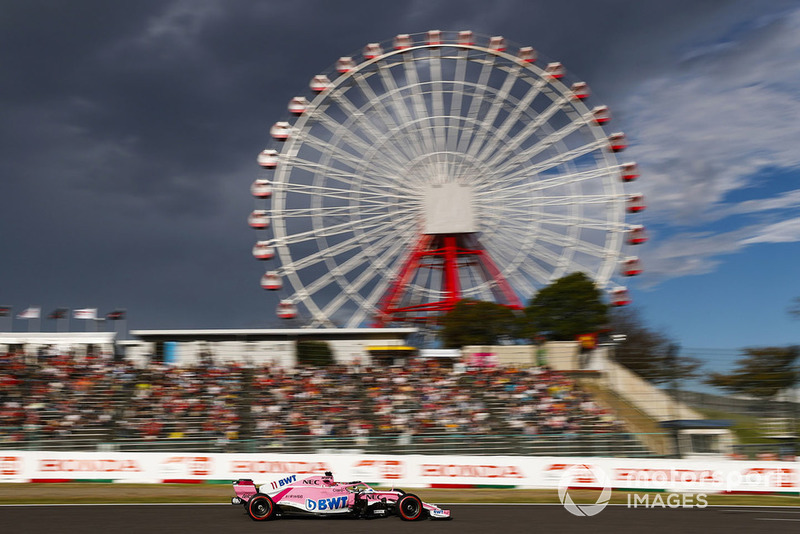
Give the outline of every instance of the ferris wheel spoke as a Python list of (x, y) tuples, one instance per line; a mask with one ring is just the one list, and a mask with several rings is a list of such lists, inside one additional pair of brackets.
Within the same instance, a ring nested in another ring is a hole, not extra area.
[[(349, 253), (356, 251), (364, 244), (364, 235), (356, 235), (343, 242), (324, 249), (319, 250), (312, 254), (307, 254), (298, 260), (284, 262), (279, 272), (293, 274), (304, 270), (319, 264), (332, 257)], [(396, 239), (395, 235), (392, 239)]]
[(441, 49), (437, 48), (431, 52), (429, 61), (430, 65), (431, 79), (432, 88), (431, 95), (433, 118), (434, 138), (436, 141), (434, 146), (435, 150), (440, 151), (446, 150), (447, 144), (447, 138), (444, 97), (444, 90), (442, 76), (440, 54)]
[[(489, 82), (493, 67), (495, 63), (495, 56), (491, 55), (486, 61), (483, 61), (480, 74), (474, 88), (474, 92), (470, 96), (470, 102), (469, 109), (466, 115), (467, 119), (475, 124), (479, 124), (480, 120), (480, 109), (485, 100), (485, 94), (489, 86)], [(473, 143), (472, 132), (464, 130), (460, 137), (457, 152), (463, 153), (467, 153), (469, 146)]]
[(319, 229), (316, 229), (297, 233), (290, 236), (282, 236), (280, 240), (282, 244), (295, 244), (319, 237), (331, 237), (347, 233), (352, 232), (354, 227), (361, 229), (365, 231), (372, 229), (379, 228), (383, 225), (390, 224), (395, 216), (394, 214), (380, 213), (369, 217), (361, 217), (357, 220), (353, 220)]
[[(540, 78), (534, 83), (533, 83), (518, 104), (513, 107), (509, 115), (498, 129), (496, 135), (491, 139), (491, 143), (481, 154), (491, 153), (500, 141), (505, 139), (512, 127), (519, 123), (523, 115), (530, 107), (533, 101), (540, 93), (543, 87), (547, 86), (547, 80), (544, 78)], [(527, 125), (526, 128), (531, 128), (531, 133), (542, 126), (541, 119), (542, 115), (548, 114), (551, 116), (556, 112), (549, 109), (554, 107), (553, 103), (543, 112), (538, 115), (536, 119)], [(535, 123), (539, 123), (532, 126), (530, 126)]]
[[(372, 149), (372, 145), (367, 142), (340, 123), (323, 114), (318, 119), (319, 124), (323, 125), (330, 133), (342, 140), (356, 152), (361, 156)], [(308, 133), (309, 138), (313, 140), (313, 146), (319, 148), (321, 152), (329, 151), (333, 151), (334, 147), (337, 158), (349, 163), (355, 169), (364, 164), (364, 159), (346, 150), (337, 143), (332, 140), (327, 141), (315, 135)], [(393, 169), (383, 157), (377, 161), (373, 159), (371, 162), (376, 171), (380, 173), (389, 173), (384, 175), (390, 175), (396, 172), (397, 164)], [(374, 166), (378, 163), (378, 167)]]
[[(317, 292), (325, 288), (335, 281), (340, 279), (356, 268), (362, 266), (369, 257), (378, 255), (375, 251), (380, 251), (381, 255), (390, 254), (392, 249), (398, 245), (398, 241), (395, 235), (387, 233), (383, 238), (366, 248), (361, 249), (347, 260), (324, 274), (305, 287), (308, 296), (312, 296)], [(340, 286), (345, 289), (348, 284), (340, 282)], [(323, 262), (329, 258), (322, 258)]]
[[(417, 70), (414, 63), (412, 54), (410, 52), (403, 55), (403, 61), (406, 81), (406, 85), (410, 90), (413, 113), (416, 124), (421, 124), (421, 121), (430, 115), (427, 108)], [(428, 128), (421, 128), (422, 144), (427, 154), (436, 150), (435, 145)]]
[[(507, 181), (518, 179), (523, 176), (531, 176), (558, 166), (576, 159), (606, 146), (606, 140), (595, 140), (560, 154), (551, 157), (543, 161), (520, 168), (520, 166), (525, 158), (518, 158), (513, 162), (508, 162), (504, 167), (496, 169), (494, 176), (499, 177)], [(517, 169), (509, 174), (502, 174), (514, 167)]]
[[(505, 158), (519, 148), (522, 143), (533, 135), (555, 115), (569, 99), (563, 96), (555, 100), (532, 121), (528, 123), (515, 135), (511, 139), (506, 139), (509, 130), (517, 121), (512, 122), (510, 116), (501, 126), (481, 153), (480, 158), (486, 156), (488, 165), (492, 166), (497, 165)], [(514, 106), (514, 113), (521, 115), (523, 110), (518, 106)], [(495, 151), (499, 144), (501, 149)], [(564, 133), (565, 136), (573, 130)]]
[[(289, 192), (300, 195), (306, 195), (311, 197), (315, 197), (319, 195), (325, 195), (326, 199), (339, 199), (352, 200), (356, 199), (360, 202), (384, 205), (391, 205), (390, 199), (403, 200), (407, 200), (406, 196), (399, 192), (380, 191), (379, 189), (372, 191), (361, 190), (356, 193), (353, 189), (344, 189), (340, 187), (335, 187), (327, 185), (322, 185), (298, 183), (288, 184), (281, 183), (274, 186), (274, 191), (280, 191), (283, 195)], [(347, 175), (342, 175), (337, 178), (343, 182), (353, 185), (359, 183), (356, 181), (350, 182)], [(283, 212), (288, 211), (284, 208)]]
[[(365, 270), (351, 283), (347, 284), (343, 284), (345, 291), (334, 297), (327, 306), (323, 308), (323, 312), (330, 317), (352, 298), (357, 301), (360, 305), (359, 309), (373, 309), (377, 301), (377, 295), (373, 301), (365, 299), (360, 296), (360, 292), (366, 284), (376, 277), (380, 276), (380, 272), (385, 266), (389, 264), (389, 260), (396, 260), (402, 248), (406, 244), (398, 240), (393, 236), (389, 236), (389, 240), (393, 242), (392, 246), (385, 250), (381, 249), (380, 254), (375, 254), (376, 261), (373, 263), (373, 268)], [(358, 258), (350, 268), (360, 267), (363, 263), (363, 258)]]
[[(416, 124), (406, 104), (405, 99), (400, 90), (395, 79), (390, 66), (383, 65), (379, 61), (378, 67), (380, 78), (386, 93), (394, 96), (389, 106), (400, 119), (400, 125), (416, 125)], [(406, 137), (407, 138), (409, 147), (416, 156), (420, 156), (426, 152), (423, 146), (419, 142), (418, 136), (411, 130)]]
[[(528, 160), (546, 150), (572, 133), (585, 124), (581, 121), (573, 121), (558, 130), (547, 135), (541, 138), (532, 146), (517, 153), (506, 161), (504, 159), (520, 146), (523, 141), (531, 136), (544, 122), (538, 120), (531, 123), (521, 132), (494, 154), (492, 156), (487, 163), (491, 167), (499, 167), (498, 172), (504, 172), (508, 167)], [(552, 113), (554, 114), (558, 109), (556, 106)]]
[(461, 132), (461, 127), (460, 125), (464, 91), (460, 89), (465, 86), (466, 80), (467, 55), (468, 49), (460, 49), (459, 54), (456, 59), (453, 83), (453, 92), (448, 113), (447, 128), (447, 149), (450, 153), (457, 151), (457, 147)]
[(484, 145), (487, 136), (487, 132), (491, 131), (499, 113), (504, 105), (508, 104), (511, 88), (518, 79), (521, 68), (521, 64), (516, 64), (506, 72), (506, 76), (502, 85), (496, 93), (489, 103), (489, 107), (479, 127), (466, 152), (471, 156), (481, 159), (478, 155)]
[[(387, 134), (387, 131), (382, 131), (375, 126), (373, 122), (367, 119), (365, 112), (358, 108), (347, 98), (346, 94), (335, 94), (330, 98), (340, 105), (349, 115), (352, 124), (359, 126), (373, 141), (372, 145), (362, 140), (357, 134), (352, 136), (359, 141), (357, 143), (362, 152), (367, 152), (371, 150), (377, 140), (384, 138)], [(391, 143), (383, 143), (384, 150), (381, 152), (385, 158), (391, 161), (397, 166), (403, 166), (408, 160), (408, 155), (397, 150), (397, 146)], [(335, 124), (346, 132), (348, 132), (346, 125), (329, 118), (328, 122), (331, 126)], [(327, 128), (332, 132), (331, 128)]]

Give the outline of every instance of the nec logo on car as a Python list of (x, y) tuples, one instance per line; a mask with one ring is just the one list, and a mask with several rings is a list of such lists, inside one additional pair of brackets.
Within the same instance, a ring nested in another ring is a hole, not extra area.
[(347, 502), (347, 496), (340, 496), (342, 497), (337, 497), (325, 499), (321, 499), (317, 501), (310, 499), (306, 499), (306, 508), (310, 511), (315, 511), (336, 510), (345, 507)]

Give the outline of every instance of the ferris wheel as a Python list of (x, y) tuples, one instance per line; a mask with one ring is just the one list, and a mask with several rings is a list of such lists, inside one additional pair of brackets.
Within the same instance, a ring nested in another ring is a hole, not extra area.
[(463, 299), (488, 300), (519, 309), (542, 287), (571, 272), (582, 271), (610, 294), (611, 304), (627, 304), (627, 290), (613, 280), (642, 272), (637, 258), (626, 253), (628, 246), (645, 242), (644, 226), (627, 222), (625, 216), (645, 209), (643, 195), (625, 193), (625, 184), (638, 178), (637, 164), (618, 161), (617, 154), (627, 146), (624, 134), (604, 130), (610, 118), (607, 106), (587, 106), (590, 94), (587, 84), (571, 80), (560, 62), (542, 62), (533, 48), (512, 46), (502, 37), (477, 36), (471, 32), (431, 31), (368, 44), (360, 53), (341, 58), (327, 71), (311, 78), (308, 94), (290, 99), (286, 118), (271, 126), (272, 144), (257, 156), (263, 173), (250, 187), (257, 202), (248, 222), (261, 233), (252, 254), (267, 263), (261, 287), (283, 292), (277, 315), (286, 318), (302, 317), (308, 327), (430, 322)]

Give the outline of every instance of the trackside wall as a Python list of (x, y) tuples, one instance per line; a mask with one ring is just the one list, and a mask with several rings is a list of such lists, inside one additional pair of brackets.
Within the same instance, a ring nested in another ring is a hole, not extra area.
[(414, 488), (431, 487), (504, 487), (553, 489), (561, 485), (592, 487), (607, 485), (616, 489), (710, 493), (800, 493), (800, 462), (756, 461), (740, 461), (721, 459), (696, 460), (495, 456), (428, 456), (418, 455), (392, 456), (349, 454), (312, 455), (292, 454), (212, 454), (16, 451), (0, 451), (0, 482), (75, 482), (79, 481), (135, 483), (226, 483), (241, 478), (249, 478), (261, 483), (292, 475), (311, 475), (332, 471), (337, 480), (361, 480), (375, 484)]

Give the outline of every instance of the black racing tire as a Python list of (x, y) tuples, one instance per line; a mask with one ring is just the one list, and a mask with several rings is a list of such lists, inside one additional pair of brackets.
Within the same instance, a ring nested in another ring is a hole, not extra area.
[(396, 512), (402, 520), (409, 521), (416, 521), (424, 518), (424, 509), (420, 498), (413, 494), (407, 493), (398, 500), (396, 504)]
[(250, 517), (255, 521), (264, 521), (269, 520), (275, 517), (275, 505), (271, 498), (267, 495), (261, 494), (256, 494), (247, 502), (247, 511)]

